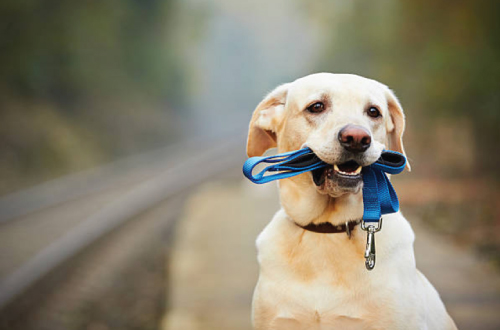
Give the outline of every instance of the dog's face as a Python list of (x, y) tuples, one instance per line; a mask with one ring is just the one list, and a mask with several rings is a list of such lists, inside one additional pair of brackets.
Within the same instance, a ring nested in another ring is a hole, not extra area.
[[(277, 146), (280, 153), (300, 149), (306, 146), (310, 147), (320, 159), (331, 165), (324, 169), (304, 174), (281, 182), (279, 186), (300, 191), (282, 194), (282, 201), (286, 206), (287, 200), (283, 201), (283, 196), (296, 200), (296, 195), (307, 193), (307, 199), (325, 200), (325, 197), (337, 198), (346, 194), (358, 194), (362, 187), (362, 179), (361, 168), (375, 162), (380, 156), (383, 149), (390, 149), (403, 153), (402, 135), (404, 130), (404, 117), (402, 109), (393, 93), (384, 85), (372, 80), (353, 75), (321, 73), (308, 76), (278, 87), (262, 101), (254, 112), (250, 125), (247, 148), (248, 156), (260, 155), (270, 148)], [(288, 185), (283, 182), (294, 182), (293, 188)]]

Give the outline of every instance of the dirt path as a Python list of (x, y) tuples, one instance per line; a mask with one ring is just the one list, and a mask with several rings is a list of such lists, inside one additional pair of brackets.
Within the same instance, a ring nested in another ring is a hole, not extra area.
[[(225, 181), (206, 184), (193, 194), (186, 206), (185, 212), (179, 223), (173, 254), (169, 264), (168, 309), (163, 322), (163, 330), (208, 330), (251, 329), (250, 314), (252, 293), (258, 274), (254, 240), (278, 208), (276, 185), (255, 186), (243, 181)], [(447, 239), (434, 234), (414, 219), (410, 219), (417, 236), (415, 247), (418, 266), (439, 291), (449, 311), (460, 329), (491, 330), (500, 329), (500, 276), (468, 251), (455, 245)]]

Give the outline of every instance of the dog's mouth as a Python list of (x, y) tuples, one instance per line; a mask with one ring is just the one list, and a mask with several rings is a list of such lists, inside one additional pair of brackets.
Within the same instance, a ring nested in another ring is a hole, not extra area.
[(323, 168), (312, 171), (313, 180), (316, 186), (325, 191), (330, 190), (334, 186), (345, 188), (354, 188), (358, 186), (362, 180), (362, 166), (354, 160), (350, 160), (340, 164), (329, 165)]

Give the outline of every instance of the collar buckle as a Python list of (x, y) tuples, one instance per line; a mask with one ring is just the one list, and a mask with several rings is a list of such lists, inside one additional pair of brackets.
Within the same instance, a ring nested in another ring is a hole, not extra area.
[(349, 221), (346, 221), (345, 224), (346, 229), (346, 233), (349, 239), (351, 239), (351, 230), (349, 225)]

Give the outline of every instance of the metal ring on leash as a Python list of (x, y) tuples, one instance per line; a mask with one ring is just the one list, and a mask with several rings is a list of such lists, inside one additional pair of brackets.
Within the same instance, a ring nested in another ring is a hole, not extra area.
[(382, 228), (382, 218), (380, 218), (376, 226), (372, 224), (367, 225), (363, 219), (361, 225), (361, 229), (367, 232), (367, 243), (364, 256), (366, 260), (365, 261), (365, 265), (368, 270), (372, 270), (375, 266), (376, 259), (375, 240), (375, 233), (380, 231)]

